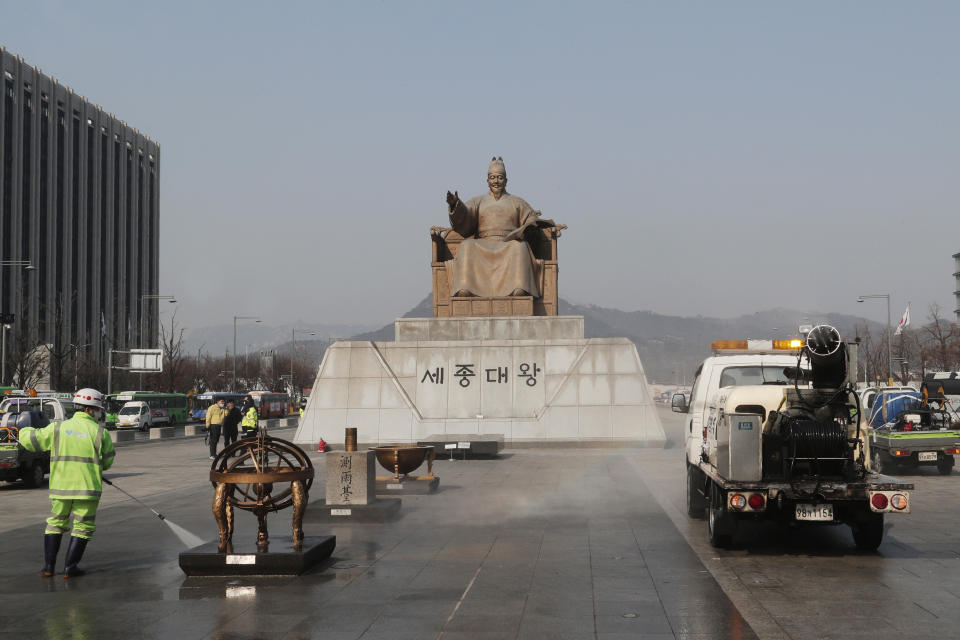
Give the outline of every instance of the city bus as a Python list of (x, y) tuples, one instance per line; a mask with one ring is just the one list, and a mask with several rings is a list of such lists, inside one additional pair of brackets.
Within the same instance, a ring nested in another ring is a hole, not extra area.
[(247, 394), (242, 393), (220, 392), (205, 392), (193, 396), (191, 399), (190, 413), (193, 420), (203, 422), (205, 421), (207, 408), (221, 399), (234, 401), (237, 408), (241, 407), (244, 399)]
[(108, 395), (106, 399), (105, 414), (105, 421), (108, 426), (115, 426), (117, 422), (117, 414), (126, 402), (139, 401), (146, 402), (153, 409), (163, 409), (169, 414), (170, 424), (186, 423), (190, 418), (186, 394), (137, 391), (125, 391)]
[(280, 417), (285, 417), (289, 414), (290, 400), (288, 394), (265, 391), (252, 391), (246, 394), (252, 398), (260, 419)]

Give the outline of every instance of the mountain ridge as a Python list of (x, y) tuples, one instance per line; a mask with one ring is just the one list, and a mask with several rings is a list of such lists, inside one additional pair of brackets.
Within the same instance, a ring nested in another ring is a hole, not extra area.
[[(719, 339), (756, 339), (797, 336), (800, 324), (830, 324), (838, 329), (843, 336), (855, 335), (857, 326), (865, 325), (873, 332), (883, 331), (883, 325), (861, 317), (830, 312), (802, 311), (778, 307), (732, 318), (714, 318), (706, 316), (675, 316), (660, 314), (650, 310), (625, 311), (588, 304), (575, 304), (560, 298), (559, 303), (560, 315), (582, 315), (584, 319), (584, 333), (587, 338), (626, 337), (635, 344), (649, 380), (668, 383), (690, 382), (694, 371), (701, 361), (711, 353), (710, 343)], [(390, 341), (394, 340), (394, 324), (390, 323), (378, 329), (353, 335), (349, 340)], [(432, 317), (432, 296), (428, 295), (401, 317)]]

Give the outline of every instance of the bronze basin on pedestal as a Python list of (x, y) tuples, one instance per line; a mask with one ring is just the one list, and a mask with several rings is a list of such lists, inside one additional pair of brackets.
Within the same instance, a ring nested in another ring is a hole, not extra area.
[(375, 452), (377, 460), (382, 467), (394, 474), (394, 480), (399, 483), (401, 475), (406, 476), (421, 466), (426, 458), (428, 462), (428, 477), (433, 478), (432, 466), (435, 456), (433, 446), (409, 445), (388, 445), (369, 448)]

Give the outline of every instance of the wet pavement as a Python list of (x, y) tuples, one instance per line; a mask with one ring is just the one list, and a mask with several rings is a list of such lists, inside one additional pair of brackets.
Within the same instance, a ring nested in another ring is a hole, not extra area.
[[(0, 614), (0, 633), (9, 637), (172, 638), (448, 638), (753, 638), (751, 630), (642, 482), (630, 459), (642, 450), (565, 450), (535, 449), (503, 454), (499, 459), (437, 462), (440, 490), (432, 495), (403, 497), (402, 517), (393, 523), (326, 526), (305, 522), (306, 534), (336, 534), (338, 544), (331, 559), (304, 577), (277, 579), (186, 578), (177, 566), (180, 542), (152, 513), (116, 492), (107, 493), (97, 520), (98, 530), (83, 562), (90, 574), (71, 581), (38, 577), (47, 492), (8, 487), (0, 490), (0, 501), (9, 508), (3, 523), (6, 544), (0, 587), (7, 596)], [(205, 478), (209, 463), (199, 442), (187, 440), (123, 448), (108, 476), (177, 523), (209, 540), (217, 535), (210, 509), (212, 490)], [(239, 513), (235, 537), (256, 537), (256, 525), (250, 514)], [(277, 536), (288, 534), (290, 512), (270, 516), (271, 531)], [(323, 464), (323, 454), (312, 454), (318, 466)], [(311, 497), (323, 497), (316, 485)]]
[(705, 521), (691, 520), (685, 514), (683, 471), (682, 426), (677, 414), (662, 415), (669, 448), (645, 460), (638, 471), (680, 533), (702, 560), (760, 638), (822, 639), (827, 638), (913, 639), (918, 638), (940, 639), (960, 636), (960, 569), (960, 472), (941, 477), (932, 467), (912, 473), (890, 472), (914, 483), (911, 514), (886, 517), (884, 541), (876, 552), (857, 551), (847, 526), (782, 528), (766, 524), (741, 527), (732, 550), (717, 550), (708, 545)]
[[(186, 578), (176, 563), (183, 544), (155, 515), (107, 486), (97, 521), (98, 531), (81, 564), (91, 573), (73, 581), (40, 578), (43, 520), (49, 507), (45, 491), (0, 486), (4, 548), (0, 574), (0, 638), (290, 638), (365, 639), (684, 638), (692, 640), (750, 638), (954, 637), (960, 617), (960, 546), (955, 535), (958, 477), (916, 476), (914, 515), (893, 519), (879, 553), (857, 553), (845, 527), (785, 531), (756, 526), (731, 550), (719, 552), (707, 545), (705, 523), (688, 520), (683, 514), (683, 460), (678, 421), (664, 413), (668, 449), (516, 449), (493, 460), (437, 461), (440, 490), (432, 495), (404, 496), (400, 519), (386, 524), (320, 525), (305, 517), (306, 535), (336, 534), (338, 545), (330, 560), (300, 578)], [(216, 537), (203, 439), (124, 446), (107, 477), (207, 541)], [(234, 537), (256, 538), (255, 519), (240, 512)], [(290, 511), (269, 516), (271, 534), (289, 535)], [(323, 454), (311, 454), (322, 478)], [(293, 429), (274, 431), (280, 438), (292, 436)], [(323, 498), (319, 482), (310, 497)]]

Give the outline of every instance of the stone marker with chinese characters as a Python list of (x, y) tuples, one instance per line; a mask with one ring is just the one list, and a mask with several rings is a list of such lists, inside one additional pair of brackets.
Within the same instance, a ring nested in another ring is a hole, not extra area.
[(376, 500), (375, 477), (375, 455), (373, 451), (357, 451), (351, 452), (339, 451), (326, 454), (326, 491), (325, 502), (328, 507), (341, 505), (346, 506), (358, 506), (367, 505)]

